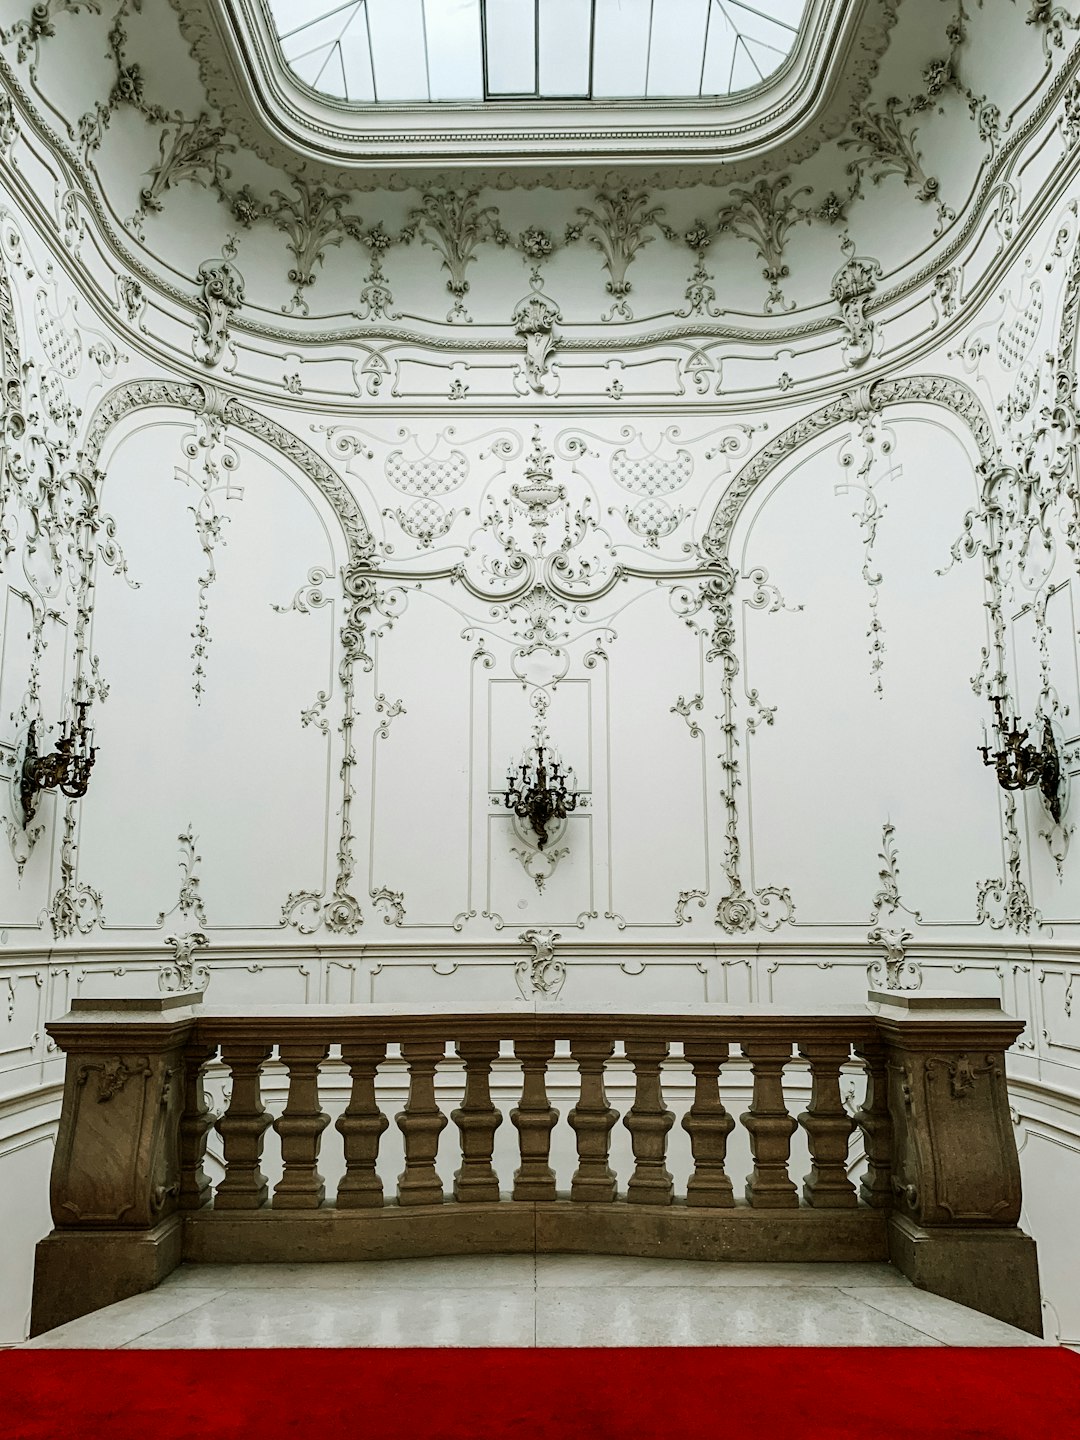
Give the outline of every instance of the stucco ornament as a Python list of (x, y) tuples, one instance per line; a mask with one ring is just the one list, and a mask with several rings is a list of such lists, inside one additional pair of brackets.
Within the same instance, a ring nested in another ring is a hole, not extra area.
[(555, 945), (562, 938), (560, 933), (547, 929), (527, 929), (518, 937), (522, 944), (533, 948), (532, 957), (524, 957), (515, 964), (515, 980), (524, 998), (528, 1000), (539, 996), (552, 1000), (557, 999), (566, 979), (565, 963), (555, 958)]
[(193, 341), (193, 353), (198, 361), (207, 366), (214, 366), (219, 363), (229, 344), (229, 326), (232, 315), (243, 302), (245, 289), (243, 277), (232, 263), (236, 253), (235, 237), (230, 237), (223, 247), (221, 259), (207, 259), (199, 265), (198, 278), (201, 288), (198, 299), (200, 332)]
[(557, 303), (543, 292), (541, 277), (535, 273), (531, 281), (532, 291), (520, 300), (513, 311), (512, 320), (515, 332), (525, 345), (525, 372), (530, 390), (542, 394), (556, 394), (558, 389), (558, 379), (550, 370), (551, 357), (559, 341), (553, 326), (563, 318)]
[(840, 243), (846, 261), (833, 278), (830, 292), (840, 311), (840, 319), (845, 331), (843, 354), (845, 364), (850, 368), (856, 368), (864, 364), (873, 352), (876, 337), (875, 322), (866, 316), (866, 308), (876, 289), (876, 282), (882, 277), (882, 267), (876, 259), (856, 255), (854, 243), (846, 233)]
[(159, 987), (163, 992), (203, 992), (209, 984), (210, 974), (207, 964), (196, 964), (195, 951), (209, 947), (208, 938), (204, 932), (196, 930), (187, 934), (166, 936), (165, 944), (173, 949), (173, 960), (159, 967), (158, 981)]
[(867, 979), (870, 986), (880, 986), (883, 980), (887, 990), (918, 989), (922, 984), (921, 966), (907, 959), (906, 945), (914, 936), (905, 926), (904, 915), (921, 924), (921, 915), (904, 904), (899, 890), (899, 863), (894, 826), (887, 821), (882, 828), (882, 845), (878, 855), (880, 887), (873, 900), (867, 939), (868, 944), (881, 947), (884, 952), (884, 960), (874, 960), (867, 966)]

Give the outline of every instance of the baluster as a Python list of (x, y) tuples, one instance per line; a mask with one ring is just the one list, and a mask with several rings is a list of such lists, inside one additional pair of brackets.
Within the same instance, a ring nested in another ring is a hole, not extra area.
[(580, 1078), (579, 1099), (568, 1115), (568, 1123), (576, 1133), (578, 1165), (572, 1179), (571, 1201), (605, 1203), (616, 1198), (617, 1180), (608, 1163), (610, 1132), (617, 1119), (617, 1112), (609, 1106), (604, 1085), (604, 1067), (614, 1052), (614, 1042), (603, 1040), (580, 1039), (570, 1041), (571, 1054), (578, 1067)]
[(622, 1122), (630, 1132), (636, 1165), (627, 1189), (628, 1203), (671, 1204), (673, 1196), (673, 1180), (665, 1165), (666, 1137), (674, 1121), (674, 1114), (664, 1106), (660, 1070), (669, 1048), (667, 1042), (645, 1041), (627, 1041), (624, 1046), (626, 1057), (634, 1067), (636, 1083), (634, 1104)]
[(555, 1041), (528, 1039), (515, 1041), (515, 1055), (522, 1065), (523, 1083), (520, 1105), (510, 1112), (511, 1121), (519, 1133), (520, 1167), (515, 1171), (512, 1199), (516, 1201), (548, 1201), (556, 1199), (555, 1176), (549, 1164), (550, 1132), (558, 1118), (558, 1111), (549, 1105), (545, 1080), (547, 1064), (555, 1054)]
[(849, 1042), (822, 1041), (800, 1044), (798, 1053), (810, 1063), (812, 1086), (810, 1107), (797, 1117), (808, 1137), (812, 1167), (805, 1179), (803, 1194), (808, 1203), (817, 1208), (850, 1208), (858, 1204), (855, 1188), (846, 1171), (850, 1137), (857, 1125), (843, 1105), (840, 1087), (840, 1066), (850, 1058)]
[(180, 1155), (181, 1175), (178, 1203), (181, 1210), (197, 1210), (207, 1203), (210, 1197), (210, 1178), (201, 1168), (205, 1154), (207, 1133), (214, 1123), (215, 1117), (207, 1105), (202, 1083), (205, 1064), (217, 1053), (217, 1045), (190, 1046), (185, 1052), (183, 1066), (184, 1110), (180, 1125)]
[(316, 1169), (321, 1135), (330, 1118), (323, 1112), (318, 1095), (319, 1064), (326, 1058), (329, 1047), (326, 1043), (305, 1042), (279, 1046), (279, 1059), (288, 1069), (290, 1081), (287, 1103), (283, 1112), (272, 1124), (280, 1139), (284, 1174), (274, 1189), (272, 1204), (275, 1208), (304, 1209), (319, 1208), (324, 1197), (324, 1181)]
[(404, 1137), (405, 1167), (399, 1176), (397, 1197), (399, 1205), (424, 1205), (442, 1203), (443, 1189), (435, 1164), (440, 1134), (448, 1122), (436, 1104), (434, 1078), (437, 1065), (445, 1057), (445, 1042), (409, 1042), (402, 1045), (402, 1055), (409, 1067), (409, 1089), (405, 1110), (395, 1115), (396, 1122)]
[(888, 1081), (885, 1045), (878, 1039), (870, 1039), (855, 1045), (855, 1053), (864, 1061), (866, 1068), (866, 1087), (862, 1107), (856, 1112), (855, 1119), (863, 1133), (868, 1164), (860, 1184), (860, 1193), (864, 1202), (874, 1208), (890, 1208), (893, 1198), (891, 1179), (892, 1127), (888, 1106)]
[(267, 1197), (267, 1179), (259, 1168), (265, 1131), (271, 1123), (271, 1117), (264, 1108), (261, 1097), (261, 1065), (271, 1055), (272, 1045), (257, 1041), (235, 1041), (224, 1046), (222, 1056), (231, 1073), (231, 1095), (227, 1111), (217, 1122), (217, 1129), (222, 1139), (226, 1173), (215, 1194), (214, 1207), (221, 1209), (256, 1209), (265, 1204)]
[(746, 1197), (753, 1207), (797, 1208), (799, 1204), (797, 1189), (788, 1176), (790, 1138), (797, 1128), (797, 1123), (788, 1113), (783, 1095), (782, 1078), (784, 1064), (791, 1056), (791, 1044), (771, 1041), (755, 1041), (741, 1044), (743, 1053), (751, 1062), (753, 1074), (753, 1092), (751, 1109), (739, 1117), (750, 1135), (753, 1170), (746, 1186)]
[(385, 1058), (386, 1044), (351, 1043), (342, 1045), (342, 1060), (349, 1068), (352, 1084), (347, 1110), (336, 1120), (335, 1127), (343, 1137), (346, 1170), (338, 1186), (336, 1204), (338, 1208), (370, 1208), (383, 1206), (383, 1186), (375, 1170), (381, 1136), (390, 1123), (376, 1103), (375, 1080), (379, 1063)]
[(456, 1046), (456, 1054), (465, 1064), (465, 1086), (462, 1105), (451, 1113), (451, 1118), (460, 1131), (462, 1164), (455, 1174), (453, 1192), (455, 1200), (462, 1202), (499, 1201), (499, 1181), (491, 1162), (495, 1132), (502, 1122), (502, 1116), (492, 1102), (489, 1083), (492, 1064), (499, 1054), (500, 1047), (497, 1041), (460, 1041)]
[(687, 1205), (730, 1207), (734, 1206), (733, 1187), (725, 1169), (727, 1142), (736, 1120), (724, 1109), (719, 1090), (719, 1072), (730, 1051), (726, 1042), (685, 1042), (683, 1049), (685, 1059), (691, 1064), (695, 1080), (695, 1092), (692, 1106), (682, 1120), (682, 1126), (690, 1136), (695, 1169), (687, 1182)]

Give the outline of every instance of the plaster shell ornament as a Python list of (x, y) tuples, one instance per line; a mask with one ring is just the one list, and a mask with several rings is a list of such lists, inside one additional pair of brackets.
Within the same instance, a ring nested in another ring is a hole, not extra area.
[(206, 259), (199, 267), (198, 274), (201, 290), (198, 299), (200, 332), (193, 341), (193, 353), (198, 361), (207, 366), (217, 366), (229, 344), (229, 327), (232, 315), (243, 304), (245, 289), (243, 277), (231, 262), (236, 256), (236, 237), (230, 237), (223, 246), (221, 259)]
[(158, 981), (159, 989), (165, 992), (190, 992), (200, 995), (209, 986), (210, 972), (207, 965), (195, 963), (195, 951), (209, 946), (208, 938), (204, 932), (196, 930), (184, 935), (169, 935), (164, 942), (173, 949), (173, 960), (159, 967)]
[(528, 929), (519, 936), (521, 944), (533, 947), (533, 954), (518, 961), (515, 966), (515, 980), (524, 998), (530, 1001), (538, 996), (550, 1000), (557, 999), (566, 979), (566, 968), (564, 962), (555, 959), (555, 945), (562, 938), (560, 933), (547, 929)]
[(558, 377), (550, 369), (551, 357), (559, 341), (553, 326), (563, 318), (557, 303), (544, 293), (540, 274), (535, 272), (530, 280), (531, 292), (518, 301), (511, 318), (514, 330), (525, 345), (525, 375), (530, 389), (537, 394), (555, 395), (559, 387)]
[(866, 308), (876, 289), (876, 283), (882, 276), (882, 267), (876, 259), (856, 256), (853, 241), (845, 234), (841, 241), (841, 248), (845, 256), (845, 263), (833, 278), (830, 293), (840, 310), (840, 319), (845, 331), (843, 354), (845, 364), (850, 368), (856, 368), (864, 364), (873, 352), (876, 336), (875, 323), (866, 316)]

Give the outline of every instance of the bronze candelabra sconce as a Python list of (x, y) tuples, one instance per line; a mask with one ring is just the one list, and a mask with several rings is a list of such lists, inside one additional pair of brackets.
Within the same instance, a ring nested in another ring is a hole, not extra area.
[(575, 778), (572, 766), (563, 771), (561, 757), (546, 741), (544, 731), (539, 730), (534, 748), (525, 750), (519, 763), (510, 758), (507, 776), (507, 788), (503, 796), (505, 806), (530, 825), (537, 837), (537, 848), (542, 851), (549, 840), (549, 828), (578, 807), (579, 794), (574, 790)]
[(24, 823), (28, 824), (36, 809), (38, 791), (56, 788), (70, 798), (79, 798), (86, 794), (90, 773), (96, 758), (96, 749), (93, 745), (93, 727), (87, 724), (88, 701), (78, 701), (75, 706), (77, 720), (65, 720), (54, 752), (42, 755), (38, 753), (38, 720), (31, 721), (20, 786)]
[(1029, 732), (1027, 728), (1022, 729), (1016, 716), (1007, 722), (1003, 712), (1004, 696), (991, 696), (996, 715), (994, 730), (1001, 747), (993, 751), (989, 743), (978, 746), (985, 764), (994, 767), (999, 784), (1006, 790), (1022, 790), (1038, 785), (1054, 822), (1061, 823), (1060, 762), (1049, 719), (1044, 717), (1041, 749), (1028, 742)]

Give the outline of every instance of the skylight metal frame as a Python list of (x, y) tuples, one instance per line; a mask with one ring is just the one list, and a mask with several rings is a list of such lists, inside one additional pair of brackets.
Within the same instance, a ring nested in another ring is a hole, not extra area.
[[(680, 102), (699, 100), (714, 101), (764, 84), (785, 64), (812, 7), (811, 0), (803, 0), (799, 22), (767, 13), (751, 0), (701, 0), (701, 56), (696, 90), (653, 91), (653, 44), (657, 29), (664, 22), (663, 0), (649, 0), (643, 87), (600, 92), (597, 82), (597, 27), (599, 0), (579, 0), (588, 7), (587, 85), (581, 90), (545, 91), (542, 82), (542, 42), (554, 21), (545, 0), (531, 0), (531, 38), (533, 80), (532, 89), (498, 89), (492, 81), (491, 7), (514, 0), (472, 0), (476, 15), (464, 23), (463, 39), (476, 44), (481, 82), (479, 93), (450, 99), (433, 96), (431, 56), (428, 35), (428, 6), (440, 0), (416, 0), (426, 94), (380, 97), (379, 50), (371, 31), (371, 0), (340, 0), (287, 30), (279, 30), (274, 18), (277, 0), (263, 0), (269, 30), (279, 46), (283, 63), (305, 89), (349, 105), (380, 104), (591, 104), (624, 101)], [(705, 88), (713, 26), (725, 24), (732, 38), (726, 85)], [(349, 84), (358, 72), (347, 63), (341, 41), (356, 21), (362, 21), (366, 50), (363, 76), (370, 78), (371, 100), (357, 98), (364, 85)], [(285, 53), (296, 36), (315, 29), (344, 11), (350, 12), (338, 37), (321, 40), (308, 51)], [(745, 28), (748, 16), (791, 37), (784, 51), (764, 34), (749, 34)], [(735, 85), (735, 72), (741, 54), (757, 76), (750, 85)], [(313, 55), (325, 55), (315, 75), (303, 75), (296, 67)], [(774, 65), (764, 69), (756, 50), (770, 51), (777, 57)], [(332, 78), (323, 83), (328, 71), (332, 77), (340, 70), (340, 90)], [(517, 0), (528, 10), (530, 0)]]
[(784, 165), (807, 155), (842, 128), (852, 107), (865, 96), (895, 19), (894, 0), (809, 0), (797, 42), (784, 64), (762, 86), (716, 99), (578, 100), (392, 103), (348, 103), (316, 92), (299, 82), (286, 66), (270, 28), (268, 0), (170, 0), (180, 11), (211, 101), (242, 140), (271, 163), (323, 165), (365, 189), (407, 172), (412, 184), (454, 174), (500, 185), (547, 183), (591, 185), (615, 167), (627, 179), (638, 173), (678, 185), (749, 179), (761, 173), (763, 165)]

